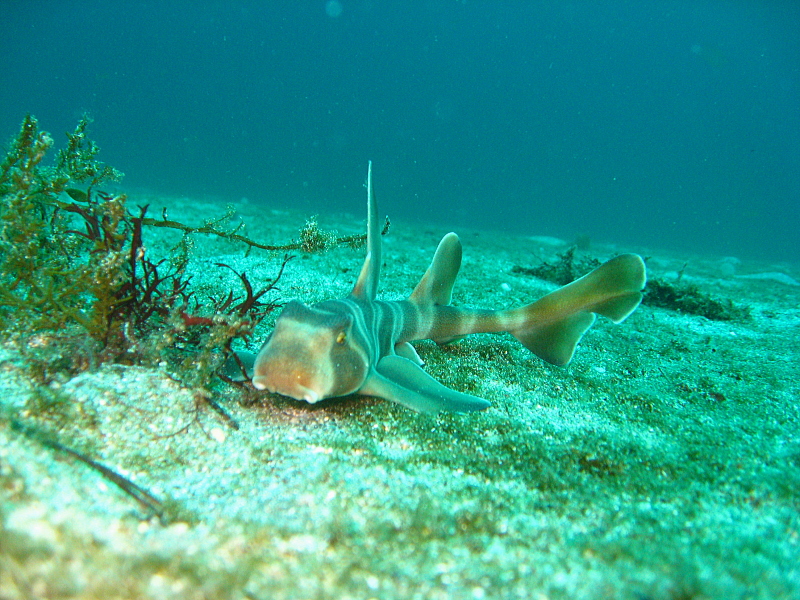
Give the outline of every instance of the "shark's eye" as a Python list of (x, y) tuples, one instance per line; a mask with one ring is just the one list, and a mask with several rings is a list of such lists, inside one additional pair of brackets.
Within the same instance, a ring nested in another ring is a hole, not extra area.
[(346, 340), (347, 336), (345, 332), (341, 331), (342, 332), (339, 332), (336, 338), (336, 343), (339, 344), (343, 344)]

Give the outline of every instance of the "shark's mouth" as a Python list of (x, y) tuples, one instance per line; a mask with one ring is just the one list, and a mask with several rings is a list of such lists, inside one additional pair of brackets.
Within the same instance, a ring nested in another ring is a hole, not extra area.
[(255, 388), (262, 391), (264, 390), (293, 398), (297, 400), (303, 400), (311, 404), (315, 403), (322, 399), (322, 395), (315, 390), (299, 382), (280, 382), (270, 381), (269, 376), (257, 376), (252, 379), (252, 383)]

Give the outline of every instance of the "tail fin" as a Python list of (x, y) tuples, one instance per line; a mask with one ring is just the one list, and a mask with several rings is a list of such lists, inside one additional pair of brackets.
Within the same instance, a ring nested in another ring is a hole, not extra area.
[(646, 278), (645, 266), (641, 258), (634, 254), (624, 254), (610, 260), (588, 274), (529, 305), (513, 311), (524, 324), (511, 332), (523, 345), (545, 361), (558, 365), (565, 365), (572, 359), (577, 343), (594, 322), (597, 314), (607, 317), (616, 323), (623, 321), (635, 310), (641, 301)]

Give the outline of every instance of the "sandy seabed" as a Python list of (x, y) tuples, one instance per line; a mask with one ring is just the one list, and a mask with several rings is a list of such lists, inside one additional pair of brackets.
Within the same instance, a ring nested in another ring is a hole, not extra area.
[[(311, 405), (266, 394), (257, 398), (220, 382), (213, 396), (238, 425), (238, 429), (171, 378), (167, 368), (107, 365), (50, 384), (66, 407), (56, 421), (35, 411), (40, 393), (21, 349), (11, 343), (0, 348), (0, 408), (56, 434), (59, 440), (133, 480), (168, 505), (170, 518), (159, 520), (94, 469), (27, 436), (6, 417), (0, 420), (0, 599), (62, 598), (411, 599), (613, 599), (800, 598), (800, 293), (798, 265), (737, 262), (729, 258), (597, 245), (589, 252), (602, 260), (630, 250), (647, 257), (649, 275), (665, 279), (681, 277), (707, 292), (750, 308), (751, 317), (721, 322), (644, 305), (621, 326), (601, 319), (583, 339), (573, 362), (564, 369), (544, 364), (507, 335), (477, 335), (443, 348), (426, 341), (415, 344), (430, 373), (446, 385), (490, 400), (493, 406), (484, 413), (422, 415), (385, 401), (358, 396)], [(452, 303), (495, 309), (527, 304), (556, 286), (512, 271), (514, 265), (533, 266), (565, 249), (557, 240), (461, 230), (465, 258)], [(317, 301), (347, 295), (357, 275), (364, 251), (339, 247), (322, 255), (300, 256), (289, 264), (278, 297)], [(396, 222), (384, 242), (383, 299), (399, 299), (411, 292), (446, 229)], [(236, 284), (235, 275), (213, 263), (224, 263), (247, 272), (255, 283), (275, 275), (280, 257), (197, 236), (193, 285), (218, 292)], [(306, 215), (242, 203), (235, 206), (251, 238), (278, 244), (297, 237)], [(219, 205), (155, 197), (151, 205), (169, 204), (171, 217), (194, 223), (224, 211)], [(322, 216), (320, 224), (344, 234), (360, 232), (363, 216)], [(169, 246), (168, 233), (155, 231), (150, 253)], [(263, 338), (275, 317), (265, 320)]]

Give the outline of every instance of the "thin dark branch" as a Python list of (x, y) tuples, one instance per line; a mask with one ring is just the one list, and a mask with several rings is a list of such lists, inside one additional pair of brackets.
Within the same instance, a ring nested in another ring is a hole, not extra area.
[(63, 452), (91, 467), (137, 501), (143, 508), (160, 518), (164, 516), (164, 507), (162, 502), (145, 489), (115, 471), (79, 452), (61, 443), (47, 434), (12, 417), (11, 424), (13, 429), (51, 449)]
[(228, 426), (235, 430), (239, 430), (240, 427), (236, 420), (230, 415), (214, 400), (210, 397), (206, 396), (204, 400), (211, 408), (221, 416)]

